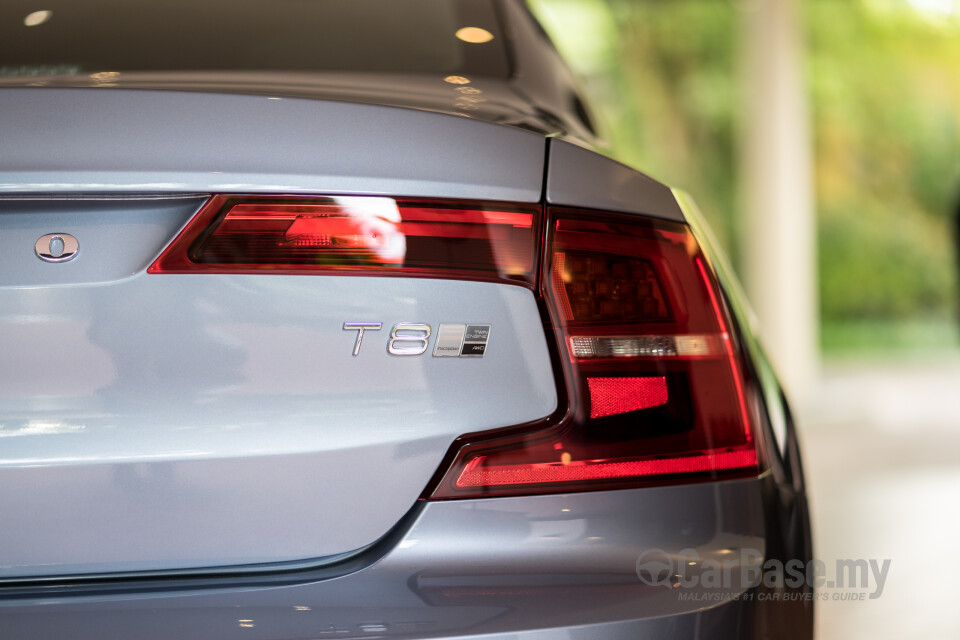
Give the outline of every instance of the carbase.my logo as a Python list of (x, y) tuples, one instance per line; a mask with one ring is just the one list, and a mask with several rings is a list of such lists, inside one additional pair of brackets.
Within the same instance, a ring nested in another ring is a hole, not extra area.
[(753, 588), (761, 584), (769, 589), (798, 589), (805, 586), (815, 590), (830, 589), (873, 589), (868, 599), (878, 599), (883, 591), (891, 563), (891, 559), (836, 559), (832, 578), (827, 575), (827, 563), (815, 558), (805, 562), (799, 559), (780, 560), (772, 558), (765, 561), (763, 552), (755, 549), (724, 549), (720, 560), (716, 556), (702, 558), (697, 550), (688, 548), (671, 553), (655, 548), (644, 551), (636, 560), (636, 574), (641, 582), (650, 586), (662, 586), (707, 589), (739, 590)]
[(663, 551), (659, 549), (652, 549), (643, 553), (637, 558), (636, 565), (636, 572), (641, 581), (651, 586), (666, 585), (671, 585), (674, 572), (672, 558)]

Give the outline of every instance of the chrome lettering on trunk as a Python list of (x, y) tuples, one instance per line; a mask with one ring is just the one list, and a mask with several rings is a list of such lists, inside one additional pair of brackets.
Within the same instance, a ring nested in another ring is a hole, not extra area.
[[(433, 351), (433, 357), (482, 357), (485, 353), (492, 325), (487, 324), (443, 323), (439, 325)], [(387, 345), (387, 352), (392, 355), (401, 356), (420, 356), (428, 350), (433, 328), (427, 323), (399, 322), (392, 327)], [(360, 351), (365, 330), (379, 331), (382, 327), (382, 322), (344, 322), (343, 331), (358, 331), (352, 355), (357, 356)]]

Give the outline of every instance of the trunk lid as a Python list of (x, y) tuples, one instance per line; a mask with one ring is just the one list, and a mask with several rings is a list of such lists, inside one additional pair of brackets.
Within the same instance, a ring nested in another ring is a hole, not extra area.
[[(123, 91), (1, 89), (0, 231), (0, 514), (1, 579), (184, 569), (333, 558), (360, 550), (383, 536), (415, 503), (457, 435), (536, 420), (556, 410), (557, 392), (534, 292), (518, 285), (440, 279), (311, 275), (149, 274), (145, 270), (212, 193), (336, 193), (538, 202), (543, 172), (543, 137), (468, 119), (387, 107), (301, 100), (276, 101), (250, 96)], [(482, 358), (433, 357), (434, 339), (422, 356), (392, 356), (386, 348), (392, 326), (401, 322), (429, 323), (436, 337), (440, 324), (490, 325), (486, 350)], [(80, 252), (67, 262), (45, 262), (36, 255), (35, 242), (51, 233), (76, 237)], [(357, 333), (342, 328), (348, 322), (382, 322), (382, 330), (366, 332), (359, 355), (353, 355)]]

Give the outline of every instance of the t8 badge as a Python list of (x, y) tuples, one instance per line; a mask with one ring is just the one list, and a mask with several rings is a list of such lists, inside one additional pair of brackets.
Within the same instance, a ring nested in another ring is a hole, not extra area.
[[(433, 357), (484, 357), (492, 325), (488, 324), (444, 323), (439, 325), (436, 335), (433, 352)], [(391, 328), (387, 344), (387, 353), (396, 356), (415, 356), (423, 354), (428, 350), (433, 331), (429, 324), (412, 322), (398, 322)], [(344, 322), (343, 327), (344, 331), (357, 331), (352, 353), (353, 357), (359, 355), (366, 331), (380, 331), (384, 325), (380, 322)]]

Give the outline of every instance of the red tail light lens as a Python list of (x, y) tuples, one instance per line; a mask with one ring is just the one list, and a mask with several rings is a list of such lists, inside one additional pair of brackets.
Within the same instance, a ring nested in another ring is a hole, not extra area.
[(658, 407), (667, 404), (669, 396), (665, 375), (657, 377), (592, 377), (587, 379), (590, 399), (590, 418), (592, 419)]
[[(513, 282), (538, 289), (549, 315), (544, 327), (556, 338), (567, 394), (565, 412), (536, 424), (463, 436), (429, 499), (575, 491), (755, 475), (758, 470), (738, 344), (716, 281), (693, 235), (685, 225), (589, 211), (552, 209), (542, 224), (540, 206), (477, 202), (432, 202), (376, 197), (329, 196), (308, 197), (214, 196), (148, 270), (152, 273), (341, 273), (437, 277)], [(537, 272), (541, 223), (547, 231), (539, 278)]]
[(388, 275), (444, 277), (521, 282), (532, 286), (534, 282), (539, 207), (478, 202), (420, 202), (382, 197), (327, 196), (310, 198), (217, 196), (210, 200), (166, 251), (147, 270), (151, 273), (260, 273), (264, 272), (303, 273), (334, 271)]
[(548, 241), (540, 289), (550, 311), (549, 327), (557, 338), (570, 388), (570, 410), (560, 423), (506, 436), (492, 432), (465, 438), (456, 458), (431, 497), (438, 498), (553, 492), (641, 485), (655, 482), (756, 475), (758, 466), (744, 395), (745, 389), (738, 349), (716, 282), (693, 236), (684, 225), (590, 212), (553, 210), (548, 219)]

